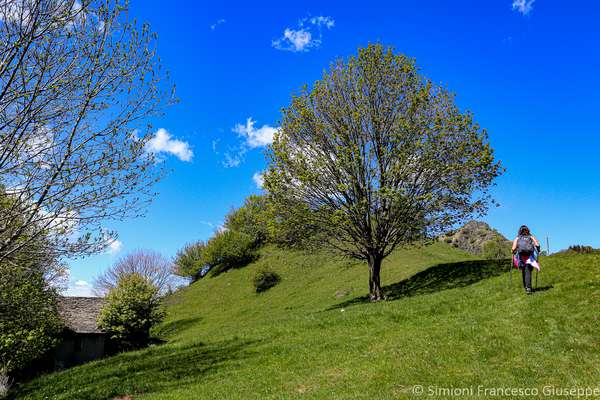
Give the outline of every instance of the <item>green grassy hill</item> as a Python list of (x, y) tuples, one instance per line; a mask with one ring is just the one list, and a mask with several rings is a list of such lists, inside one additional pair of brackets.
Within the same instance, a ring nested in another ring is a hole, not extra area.
[[(411, 398), (414, 384), (439, 392), (431, 398), (444, 398), (442, 388), (489, 387), (536, 387), (542, 397), (543, 387), (597, 387), (600, 374), (600, 255), (557, 255), (544, 259), (539, 292), (527, 297), (520, 286), (520, 275), (514, 272), (512, 289), (508, 287), (507, 263), (482, 261), (441, 243), (429, 247), (398, 251), (384, 262), (382, 280), (390, 302), (369, 303), (366, 298), (367, 271), (364, 265), (336, 259), (325, 253), (307, 254), (264, 247), (259, 260), (248, 267), (203, 280), (173, 295), (167, 302), (168, 317), (156, 332), (167, 344), (117, 356), (36, 379), (20, 387), (14, 398), (35, 399), (109, 399), (128, 395), (135, 399), (388, 399)], [(281, 283), (263, 294), (253, 293), (252, 278), (258, 269), (267, 265), (282, 276)]]

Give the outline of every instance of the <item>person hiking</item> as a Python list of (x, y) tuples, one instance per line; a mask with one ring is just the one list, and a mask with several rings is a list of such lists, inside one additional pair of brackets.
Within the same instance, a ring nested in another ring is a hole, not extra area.
[(523, 285), (527, 294), (533, 293), (531, 281), (533, 268), (535, 268), (539, 271), (540, 267), (535, 255), (536, 251), (539, 255), (540, 247), (540, 242), (531, 234), (529, 228), (525, 225), (523, 225), (519, 228), (517, 237), (514, 239), (512, 247), (512, 252), (515, 256), (514, 260), (515, 266), (521, 270), (522, 274)]

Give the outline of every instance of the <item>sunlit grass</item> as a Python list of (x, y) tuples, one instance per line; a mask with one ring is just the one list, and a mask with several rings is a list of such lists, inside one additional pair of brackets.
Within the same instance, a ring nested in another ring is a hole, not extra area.
[[(474, 258), (441, 243), (430, 247), (399, 251), (385, 261), (382, 279), (391, 301), (372, 303), (363, 300), (367, 290), (367, 271), (364, 265), (333, 258), (324, 252), (310, 255), (265, 247), (259, 260), (248, 267), (203, 280), (169, 298), (167, 303), (168, 317), (155, 333), (167, 341), (164, 345), (124, 354), (62, 372), (44, 376), (21, 387), (15, 397), (37, 399), (106, 399), (129, 394), (135, 399), (229, 399), (296, 398), (319, 399), (385, 399), (410, 398), (413, 385), (435, 388), (456, 387), (535, 387), (542, 391), (543, 386), (596, 387), (600, 373), (600, 343), (598, 339), (600, 292), (600, 255), (559, 255), (544, 259), (539, 284), (542, 290), (528, 297), (519, 286), (520, 275), (513, 273), (513, 288), (508, 287), (508, 263), (464, 262)], [(265, 292), (257, 295), (251, 281), (257, 270), (267, 267), (281, 275), (281, 283)]]

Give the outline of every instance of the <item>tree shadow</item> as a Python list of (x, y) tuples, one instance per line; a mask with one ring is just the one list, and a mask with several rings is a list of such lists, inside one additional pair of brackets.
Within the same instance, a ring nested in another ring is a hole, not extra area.
[(188, 318), (180, 319), (168, 322), (159, 326), (152, 331), (153, 336), (162, 337), (168, 337), (174, 334), (183, 332), (199, 322), (202, 319), (199, 317), (192, 318)]
[(140, 351), (120, 354), (113, 357), (58, 373), (46, 375), (16, 388), (9, 394), (8, 399), (29, 398), (60, 398), (98, 400), (111, 399), (115, 397), (173, 390), (202, 380), (207, 375), (212, 374), (233, 363), (238, 363), (252, 356), (251, 346), (256, 345), (258, 341), (229, 340), (209, 345), (198, 343), (186, 346), (156, 346)]
[[(475, 283), (487, 278), (497, 276), (508, 271), (508, 267), (510, 260), (478, 260), (439, 264), (433, 266), (412, 276), (409, 278), (382, 288), (385, 298), (389, 301), (419, 295), (427, 294), (449, 289), (464, 287)], [(342, 308), (358, 304), (370, 302), (370, 296), (364, 295), (341, 303), (333, 306), (330, 309)]]

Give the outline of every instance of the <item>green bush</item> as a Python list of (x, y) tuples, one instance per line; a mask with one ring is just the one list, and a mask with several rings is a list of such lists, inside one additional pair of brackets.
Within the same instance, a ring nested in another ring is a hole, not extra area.
[(256, 247), (256, 243), (253, 237), (247, 234), (241, 232), (228, 230), (218, 233), (212, 238), (208, 242), (203, 252), (203, 264), (211, 266), (211, 275), (216, 275), (231, 269), (243, 267), (257, 258)]
[[(64, 271), (64, 266), (58, 262), (55, 253), (49, 249), (49, 237), (42, 234), (31, 237), (30, 229), (24, 229), (17, 239), (25, 244), (20, 248), (5, 254), (0, 265), (0, 378), (22, 369), (28, 368), (32, 362), (56, 344), (58, 336), (63, 327), (58, 313), (57, 301), (58, 294), (55, 288)], [(26, 213), (19, 215), (18, 211), (23, 207), (19, 197), (7, 194), (4, 186), (0, 184), (0, 212), (3, 217), (0, 232), (0, 242), (4, 243), (10, 240), (9, 236), (17, 226), (25, 225)]]
[(289, 201), (284, 204), (276, 203), (267, 195), (252, 195), (245, 199), (244, 205), (237, 209), (231, 211), (226, 217), (224, 225), (226, 230), (245, 234), (251, 236), (255, 245), (259, 247), (266, 243), (276, 244), (280, 247), (302, 249), (306, 250), (321, 247), (323, 242), (322, 237), (324, 233), (322, 229), (310, 221), (315, 221), (315, 211), (311, 211), (307, 206), (300, 202)]
[(239, 232), (249, 235), (258, 247), (267, 241), (268, 233), (268, 222), (270, 219), (269, 213), (270, 213), (268, 201), (265, 196), (251, 195), (245, 201), (243, 206), (230, 212), (226, 217), (224, 225), (226, 230)]
[(0, 375), (23, 369), (57, 343), (57, 338), (63, 327), (57, 310), (57, 292), (47, 284), (43, 272), (33, 265), (15, 265), (3, 263), (0, 267)]
[(158, 295), (158, 289), (137, 273), (132, 273), (121, 277), (116, 287), (110, 290), (106, 298), (106, 304), (102, 310), (98, 320), (98, 327), (107, 333), (120, 349), (125, 350), (140, 348), (148, 344), (150, 329), (164, 319), (165, 313), (160, 307), (160, 301)]
[(327, 233), (314, 221), (323, 220), (318, 217), (317, 211), (311, 210), (303, 203), (289, 199), (284, 202), (272, 200), (269, 204), (269, 212), (270, 217), (268, 225), (268, 241), (284, 248), (309, 250), (321, 248), (324, 242), (323, 237)]
[(278, 284), (281, 279), (279, 275), (275, 272), (267, 268), (264, 268), (256, 273), (254, 277), (253, 282), (255, 289), (257, 293), (263, 292)]
[(178, 251), (174, 261), (174, 267), (173, 274), (186, 278), (194, 278), (202, 268), (204, 265), (203, 254), (206, 244), (202, 240), (195, 243), (188, 244), (182, 249)]
[(507, 259), (511, 258), (511, 242), (503, 240), (492, 240), (483, 244), (483, 254), (482, 254), (485, 259)]
[(597, 251), (592, 246), (580, 245), (571, 245), (567, 250), (567, 252), (575, 253), (580, 254), (591, 254)]

